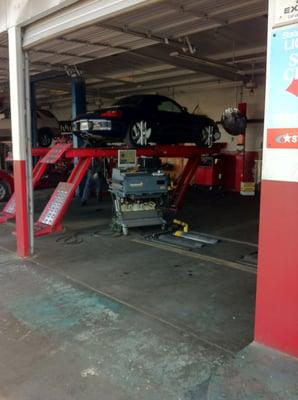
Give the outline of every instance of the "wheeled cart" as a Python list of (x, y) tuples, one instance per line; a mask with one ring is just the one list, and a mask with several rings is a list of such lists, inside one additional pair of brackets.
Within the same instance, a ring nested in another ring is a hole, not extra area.
[(166, 222), (162, 215), (167, 204), (168, 196), (168, 177), (161, 171), (152, 171), (122, 172), (117, 168), (113, 169), (112, 180), (109, 189), (112, 195), (113, 201), (113, 209), (114, 213), (113, 220), (114, 224), (121, 228), (124, 235), (128, 234), (128, 228), (133, 227), (158, 225), (165, 226)]

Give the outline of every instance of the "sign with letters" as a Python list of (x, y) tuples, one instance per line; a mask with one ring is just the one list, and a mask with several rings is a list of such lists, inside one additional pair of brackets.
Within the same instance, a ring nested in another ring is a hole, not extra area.
[(268, 100), (267, 127), (267, 148), (298, 148), (298, 25), (294, 25), (290, 27), (272, 29), (270, 69)]
[(296, 22), (296, 19), (298, 22), (298, 0), (279, 0), (275, 2), (274, 17), (273, 25), (288, 24), (292, 24)]

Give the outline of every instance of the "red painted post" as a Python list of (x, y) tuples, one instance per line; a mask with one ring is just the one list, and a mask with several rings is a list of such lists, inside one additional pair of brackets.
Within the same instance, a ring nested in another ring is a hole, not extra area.
[[(242, 155), (243, 159), (242, 168), (242, 175), (240, 183), (240, 187), (241, 186), (241, 182), (247, 182), (246, 164), (245, 159), (246, 161), (246, 135), (245, 137), (246, 132), (242, 132), (240, 136), (242, 140), (241, 139), (243, 146)], [(247, 103), (239, 103), (238, 106), (239, 111), (245, 116), (247, 116)]]
[(28, 220), (27, 197), (26, 174), (26, 164), (24, 160), (14, 160), (13, 164), (14, 166), (14, 179), (15, 187), (16, 209), (16, 228), (17, 250), (17, 254), (21, 257), (27, 257), (29, 254), (29, 239)]
[(263, 180), (262, 185), (259, 242), (259, 251), (256, 307), (255, 340), (263, 344), (298, 357), (298, 256), (297, 249), (298, 227), (298, 213), (297, 209), (298, 199), (298, 183), (283, 182)]

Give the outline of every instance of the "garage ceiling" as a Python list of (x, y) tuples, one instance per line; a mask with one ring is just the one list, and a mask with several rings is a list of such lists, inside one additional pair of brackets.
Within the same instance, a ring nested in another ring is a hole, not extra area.
[[(162, 0), (157, 2), (83, 28), (40, 44), (29, 50), (32, 75), (58, 72), (61, 77), (39, 83), (38, 97), (40, 104), (69, 101), (70, 87), (69, 79), (62, 75), (66, 72), (72, 73), (75, 66), (86, 79), (88, 95), (106, 99), (114, 98), (136, 92), (155, 91), (185, 85), (203, 85), (221, 82), (249, 81), (252, 75), (264, 75), (266, 58), (267, 2), (263, 0), (219, 0), (215, 1), (207, 0)], [(7, 91), (7, 61), (8, 55), (6, 34), (0, 37), (0, 81), (3, 91)]]

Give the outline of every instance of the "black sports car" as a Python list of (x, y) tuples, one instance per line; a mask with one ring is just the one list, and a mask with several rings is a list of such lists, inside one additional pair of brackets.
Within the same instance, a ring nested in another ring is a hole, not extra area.
[(73, 122), (73, 131), (76, 135), (93, 144), (116, 142), (124, 141), (130, 147), (136, 147), (145, 146), (151, 143), (162, 144), (195, 143), (199, 146), (211, 147), (214, 141), (220, 139), (220, 133), (216, 123), (211, 119), (203, 115), (196, 115), (188, 113), (187, 109), (181, 106), (173, 100), (165, 96), (153, 95), (136, 95), (123, 98), (110, 107), (103, 109), (97, 113), (81, 115)]

